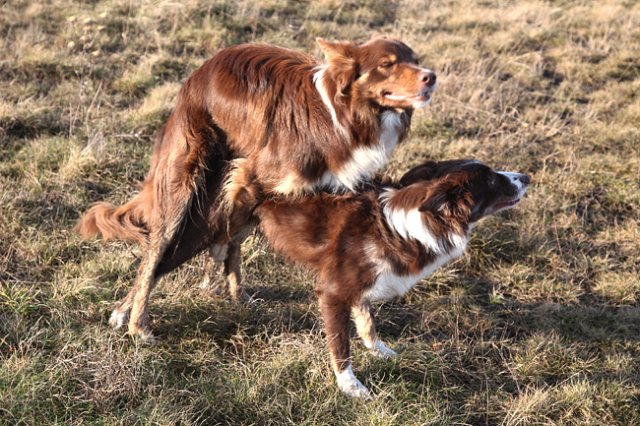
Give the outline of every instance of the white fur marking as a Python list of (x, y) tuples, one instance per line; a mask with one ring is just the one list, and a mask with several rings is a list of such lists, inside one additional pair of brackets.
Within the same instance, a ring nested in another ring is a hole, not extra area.
[(314, 74), (313, 79), (315, 85), (317, 90), (320, 95), (323, 102), (327, 108), (331, 116), (335, 129), (344, 137), (348, 138), (348, 132), (340, 122), (337, 115), (334, 105), (330, 98), (325, 85), (324, 80), (327, 68), (327, 65), (322, 65), (316, 68), (319, 70)]
[(389, 263), (385, 261), (376, 261), (379, 265), (377, 269), (378, 276), (373, 286), (364, 293), (364, 298), (371, 301), (382, 301), (401, 296), (407, 292), (417, 283), (451, 260), (461, 256), (465, 249), (456, 247), (450, 253), (439, 256), (431, 263), (423, 268), (418, 274), (401, 276), (395, 273)]
[(389, 189), (382, 193), (380, 197), (384, 206), (383, 211), (390, 227), (396, 231), (402, 238), (407, 239), (412, 238), (420, 242), (436, 254), (440, 254), (444, 252), (444, 248), (439, 240), (424, 224), (422, 217), (422, 213), (417, 209), (406, 210), (400, 209), (393, 209), (388, 205), (388, 201), (397, 191), (393, 189)]
[(211, 246), (210, 250), (210, 254), (214, 261), (218, 262), (222, 262), (226, 260), (227, 259), (228, 251), (228, 244), (215, 244)]
[(383, 342), (378, 339), (376, 339), (373, 343), (369, 342), (365, 342), (365, 346), (376, 356), (383, 359), (392, 358), (398, 355), (394, 350), (387, 347)]
[(399, 141), (399, 137), (403, 126), (401, 115), (402, 114), (394, 111), (386, 111), (381, 114), (380, 136), (379, 138), (380, 144), (384, 146), (387, 159), (392, 155)]
[(427, 100), (421, 101), (415, 101), (411, 104), (414, 109), (418, 109), (426, 107), (431, 101), (434, 93), (438, 85), (438, 84), (437, 80), (436, 83), (428, 89), (428, 92), (427, 92), (429, 96)]
[(335, 371), (335, 373), (338, 386), (342, 392), (351, 397), (365, 399), (371, 398), (371, 395), (369, 391), (355, 376), (350, 363), (342, 372)]
[(429, 249), (436, 255), (436, 259), (431, 263), (425, 266), (417, 275), (399, 275), (394, 272), (392, 267), (385, 259), (380, 256), (374, 243), (368, 244), (365, 249), (372, 263), (377, 265), (377, 277), (373, 287), (366, 291), (363, 298), (372, 301), (380, 301), (403, 295), (408, 291), (418, 282), (451, 260), (461, 256), (466, 248), (468, 239), (466, 235), (451, 234), (444, 236), (453, 247), (447, 253), (443, 239), (435, 236), (431, 230), (427, 228), (422, 219), (421, 214), (416, 208), (408, 211), (400, 209), (391, 209), (388, 205), (388, 201), (394, 194), (396, 190), (389, 189), (380, 195), (384, 206), (383, 210), (389, 226), (397, 232), (399, 236), (405, 239), (412, 238), (424, 244), (425, 248)]
[(314, 186), (310, 184), (302, 178), (296, 173), (292, 172), (287, 174), (274, 189), (275, 192), (286, 195), (299, 195), (307, 191), (312, 191)]
[(518, 197), (520, 198), (524, 196), (526, 192), (527, 187), (520, 179), (523, 175), (519, 173), (509, 172), (496, 172), (508, 178), (511, 184), (515, 186), (518, 192)]
[(116, 308), (112, 313), (109, 320), (109, 325), (114, 329), (119, 329), (128, 323), (129, 318), (130, 310), (120, 311)]
[(371, 178), (377, 171), (381, 169), (387, 164), (399, 141), (399, 137), (403, 126), (400, 113), (392, 111), (384, 111), (381, 117), (380, 134), (378, 143), (369, 146), (359, 147), (352, 151), (352, 156), (342, 167), (339, 171), (333, 173), (326, 171), (320, 182), (321, 185), (327, 185), (336, 190), (345, 188), (353, 192), (357, 185), (364, 180)]

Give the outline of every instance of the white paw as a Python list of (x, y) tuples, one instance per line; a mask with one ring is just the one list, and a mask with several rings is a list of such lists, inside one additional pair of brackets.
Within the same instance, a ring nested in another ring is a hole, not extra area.
[(377, 357), (385, 359), (396, 357), (398, 354), (393, 350), (385, 346), (380, 340), (376, 340), (372, 348), (370, 348), (372, 354)]
[(245, 291), (243, 291), (242, 294), (242, 300), (247, 304), (251, 306), (253, 306), (257, 305), (262, 302), (264, 302), (264, 299), (256, 298), (255, 298)]
[(138, 336), (140, 337), (141, 341), (144, 345), (154, 345), (158, 342), (157, 341), (156, 337), (149, 331), (141, 331), (143, 332), (138, 332)]
[(205, 276), (198, 286), (198, 288), (202, 289), (203, 290), (209, 290), (211, 286), (211, 284), (210, 280), (208, 276)]
[(136, 326), (132, 324), (129, 324), (128, 333), (131, 337), (137, 340), (144, 345), (153, 345), (158, 342), (151, 330), (149, 326)]
[(350, 365), (346, 369), (336, 374), (337, 383), (340, 390), (348, 396), (354, 398), (363, 399), (367, 400), (372, 398), (371, 394), (369, 391), (355, 376)]
[(129, 316), (130, 310), (120, 311), (117, 307), (112, 313), (109, 320), (109, 324), (112, 328), (117, 330), (127, 324), (129, 320)]

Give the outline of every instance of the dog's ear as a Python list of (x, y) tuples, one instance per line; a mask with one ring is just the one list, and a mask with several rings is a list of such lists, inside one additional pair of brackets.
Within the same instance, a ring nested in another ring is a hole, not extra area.
[(333, 65), (339, 64), (344, 61), (354, 60), (354, 44), (350, 42), (336, 42), (328, 41), (320, 37), (315, 39), (325, 57), (327, 62), (330, 66)]
[(430, 192), (425, 200), (419, 208), (419, 212), (430, 212), (436, 214), (440, 214), (447, 217), (457, 216), (461, 214), (469, 214), (470, 210), (471, 194), (460, 182), (455, 182), (445, 181), (437, 184)]
[(428, 180), (432, 179), (436, 171), (436, 167), (437, 163), (433, 161), (428, 161), (413, 168), (403, 175), (400, 180), (400, 185), (404, 187), (412, 184), (416, 182)]
[(331, 42), (318, 37), (316, 41), (325, 56), (326, 62), (328, 66), (327, 71), (336, 84), (337, 90), (336, 96), (346, 96), (348, 88), (358, 78), (357, 50), (357, 46), (349, 42)]

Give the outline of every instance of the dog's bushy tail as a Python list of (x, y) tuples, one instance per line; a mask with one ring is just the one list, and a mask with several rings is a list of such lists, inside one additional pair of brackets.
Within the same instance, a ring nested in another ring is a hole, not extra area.
[(105, 240), (114, 239), (129, 241), (144, 245), (147, 240), (148, 231), (145, 218), (145, 209), (144, 200), (141, 193), (137, 196), (127, 203), (121, 206), (116, 206), (106, 202), (99, 202), (92, 205), (79, 220), (74, 229), (82, 238), (87, 239), (101, 234)]

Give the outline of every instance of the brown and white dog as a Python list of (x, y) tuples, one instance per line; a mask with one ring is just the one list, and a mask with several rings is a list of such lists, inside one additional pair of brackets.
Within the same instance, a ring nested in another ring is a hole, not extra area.
[[(176, 106), (156, 139), (150, 169), (139, 193), (122, 207), (101, 202), (91, 207), (75, 227), (86, 238), (101, 233), (103, 237), (135, 241), (144, 247), (144, 253), (133, 288), (113, 312), (109, 323), (116, 328), (128, 324), (128, 332), (145, 340), (153, 340), (148, 317), (148, 299), (157, 279), (208, 247), (211, 257), (225, 261), (225, 271), (231, 282), (240, 283), (239, 269), (233, 267), (242, 235), (250, 224), (251, 211), (264, 195), (299, 195), (323, 186), (335, 191), (353, 190), (386, 164), (395, 147), (407, 134), (413, 109), (425, 106), (430, 100), (436, 85), (436, 76), (432, 71), (419, 66), (416, 54), (401, 41), (378, 37), (363, 44), (317, 40), (327, 60), (321, 63), (304, 53), (263, 44), (247, 44), (220, 50), (187, 79), (178, 96)], [(239, 184), (226, 178), (231, 160), (243, 158), (258, 195), (244, 199), (238, 196)], [(238, 284), (233, 291), (237, 299), (242, 292)]]
[(420, 280), (433, 272), (439, 267), (463, 254), (472, 228), (476, 222), (486, 216), (514, 206), (526, 192), (530, 178), (525, 174), (495, 171), (478, 161), (456, 160), (436, 163), (429, 162), (415, 168), (404, 175), (398, 185), (373, 187), (359, 194), (320, 194), (295, 200), (285, 199), (264, 201), (255, 211), (260, 221), (260, 228), (273, 248), (291, 260), (305, 265), (317, 274), (316, 292), (325, 326), (334, 370), (339, 388), (349, 396), (369, 398), (369, 391), (355, 376), (351, 368), (349, 342), (349, 316), (353, 316), (359, 336), (373, 353), (382, 357), (394, 356), (395, 352), (384, 345), (377, 337), (369, 304), (403, 295)]

